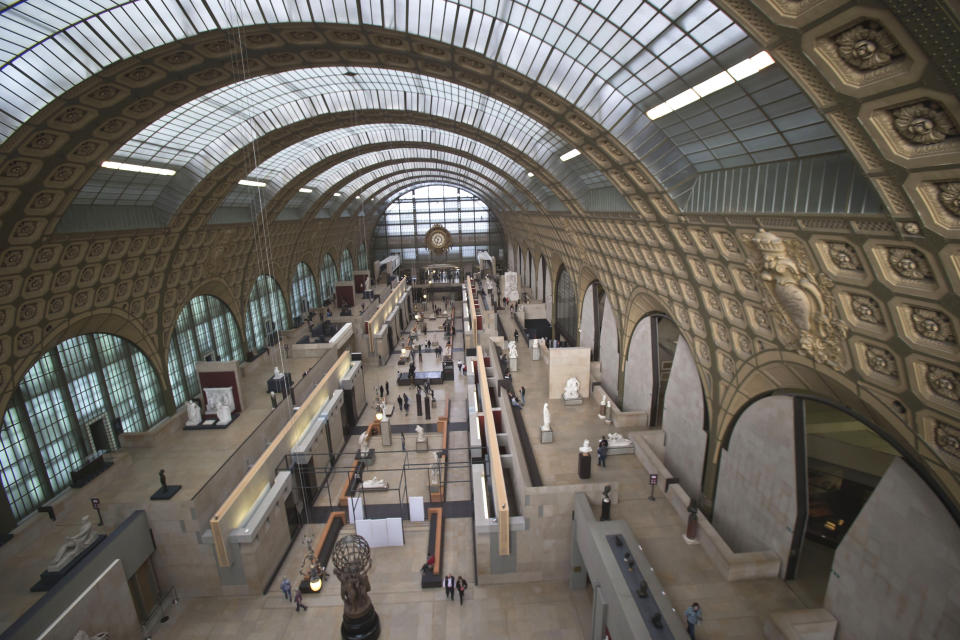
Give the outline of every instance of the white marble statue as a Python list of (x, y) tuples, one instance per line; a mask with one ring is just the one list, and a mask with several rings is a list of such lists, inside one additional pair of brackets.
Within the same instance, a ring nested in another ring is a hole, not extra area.
[(564, 390), (561, 397), (565, 400), (572, 400), (580, 398), (580, 384), (577, 378), (573, 377), (567, 379)]
[(201, 414), (200, 406), (191, 399), (186, 402), (186, 411), (187, 417), (186, 422), (186, 426), (195, 426), (200, 424), (202, 419)]
[(425, 442), (426, 439), (423, 427), (418, 424), (415, 429), (416, 433), (416, 442)]
[(231, 422), (232, 418), (230, 407), (226, 403), (222, 403), (216, 406), (217, 425), (226, 425)]
[(630, 439), (623, 436), (620, 433), (614, 432), (606, 434), (606, 438), (608, 442), (608, 447), (628, 447), (633, 444)]
[(510, 358), (518, 358), (518, 353), (516, 341), (511, 340), (508, 344), (508, 354)]
[(434, 457), (434, 461), (431, 465), (429, 472), (430, 482), (431, 485), (438, 485), (440, 484), (442, 452), (438, 450), (433, 452)]
[(602, 409), (601, 413), (597, 414), (600, 419), (606, 420), (606, 411), (609, 405), (609, 401), (605, 393), (601, 397), (600, 405)]
[(386, 480), (379, 478), (376, 476), (372, 476), (372, 477), (362, 482), (362, 488), (366, 490), (377, 489), (383, 489), (381, 490), (389, 489), (389, 484)]
[(583, 443), (579, 449), (579, 452), (583, 454), (590, 454), (592, 450), (588, 439), (584, 439)]
[(370, 291), (370, 276), (368, 275), (365, 279), (363, 283), (363, 291)]
[(360, 452), (362, 455), (366, 455), (369, 451), (369, 441), (368, 443), (369, 436), (369, 432), (363, 432), (359, 437), (358, 443)]
[(110, 636), (109, 632), (102, 632), (95, 635), (91, 637), (86, 631), (80, 630), (73, 636), (72, 640), (109, 640)]
[(47, 567), (47, 571), (52, 572), (60, 571), (84, 550), (96, 541), (97, 535), (89, 516), (84, 515), (82, 519), (82, 523), (79, 531), (75, 534), (67, 537), (66, 541), (63, 543)]
[(273, 372), (273, 378), (276, 379), (282, 379), (283, 375), (280, 371), (278, 367), (274, 367)]
[(551, 430), (551, 417), (548, 403), (545, 402), (543, 406), (543, 421), (542, 430)]

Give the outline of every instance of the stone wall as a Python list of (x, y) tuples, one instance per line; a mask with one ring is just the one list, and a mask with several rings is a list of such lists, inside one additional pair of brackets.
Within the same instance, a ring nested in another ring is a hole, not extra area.
[(632, 338), (629, 343), (629, 350), (624, 370), (624, 390), (623, 407), (624, 411), (650, 411), (653, 388), (651, 336), (651, 318), (647, 317), (641, 320), (634, 329)]
[(664, 399), (663, 424), (665, 443), (665, 461), (672, 474), (680, 480), (681, 485), (688, 494), (695, 498), (700, 494), (702, 471), (706, 447), (707, 435), (703, 428), (704, 418), (703, 393), (693, 357), (685, 341), (681, 338), (678, 343)]
[(895, 458), (836, 551), (824, 605), (839, 621), (837, 639), (842, 640), (865, 638), (957, 638), (960, 622), (960, 528), (924, 481), (900, 458)]
[(713, 522), (715, 528), (735, 552), (771, 550), (781, 559), (781, 577), (787, 564), (797, 513), (797, 493), (794, 427), (794, 398), (790, 396), (774, 396), (760, 399), (749, 406), (734, 425), (728, 448), (721, 455)]
[(605, 298), (602, 305), (603, 309), (601, 321), (599, 360), (601, 364), (601, 375), (600, 382), (607, 395), (612, 398), (618, 398), (619, 371), (619, 363), (620, 355), (616, 321), (609, 298)]

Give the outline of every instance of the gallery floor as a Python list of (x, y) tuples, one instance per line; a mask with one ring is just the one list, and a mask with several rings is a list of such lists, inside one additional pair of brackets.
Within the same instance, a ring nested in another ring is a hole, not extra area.
[[(470, 518), (449, 519), (445, 538), (444, 569), (471, 581), (463, 607), (445, 600), (442, 590), (421, 590), (418, 571), (424, 560), (427, 530), (423, 524), (405, 523), (405, 547), (374, 548), (370, 595), (380, 616), (384, 639), (467, 638), (565, 639), (590, 637), (591, 590), (571, 591), (564, 582), (481, 585), (473, 584), (473, 554)], [(619, 480), (622, 490), (612, 516), (628, 521), (676, 607), (681, 611), (695, 599), (703, 605), (704, 621), (697, 631), (698, 638), (761, 638), (763, 617), (773, 611), (806, 607), (782, 580), (724, 581), (700, 547), (683, 543), (684, 523), (662, 497), (650, 502), (645, 472), (633, 456), (610, 456), (607, 468), (593, 467), (593, 480)], [(304, 596), (307, 611), (296, 612), (292, 603), (284, 601), (278, 586), (282, 576), (295, 576), (305, 550), (299, 540), (292, 547), (267, 595), (256, 597), (204, 598), (181, 601), (154, 633), (154, 639), (213, 639), (243, 637), (251, 639), (291, 637), (338, 638), (342, 610), (337, 579), (331, 575), (321, 593)], [(536, 431), (546, 394), (546, 371), (542, 361), (534, 362), (521, 340), (519, 371), (514, 374), (515, 385), (527, 387), (524, 413), (539, 466), (546, 484), (577, 483), (574, 452), (585, 437), (594, 442), (608, 428), (596, 417), (600, 406), (589, 400), (579, 407), (564, 407), (560, 401), (550, 401), (556, 440), (551, 444), (540, 445)], [(435, 387), (438, 406), (451, 399), (451, 422), (466, 421), (466, 380), (458, 374), (454, 380)], [(368, 398), (399, 369), (395, 354), (382, 368), (367, 363), (365, 379)], [(409, 417), (395, 413), (392, 424), (404, 425), (419, 423), (412, 403)], [(434, 355), (425, 353), (421, 370), (440, 369)], [(401, 451), (401, 442), (395, 435), (392, 446), (385, 449), (376, 437), (371, 445), (380, 450)], [(464, 446), (457, 439), (467, 434), (452, 432), (450, 447)], [(507, 333), (514, 331), (508, 313), (501, 316)], [(372, 421), (372, 409), (368, 407), (359, 423)], [(420, 480), (412, 479), (408, 490), (414, 496)], [(356, 449), (356, 435), (347, 443), (347, 452)], [(377, 456), (386, 466), (391, 456)], [(460, 333), (454, 348), (463, 348)], [(462, 358), (462, 351), (455, 351), (454, 359)]]

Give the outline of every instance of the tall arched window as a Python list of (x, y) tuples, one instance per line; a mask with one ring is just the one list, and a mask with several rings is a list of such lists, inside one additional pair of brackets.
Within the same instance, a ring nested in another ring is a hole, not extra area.
[(565, 267), (561, 267), (557, 281), (556, 304), (556, 327), (559, 333), (565, 337), (567, 342), (571, 346), (577, 346), (579, 343), (576, 293), (574, 281)]
[(178, 406), (190, 398), (200, 393), (200, 386), (195, 371), (195, 362), (210, 357), (216, 360), (242, 360), (242, 351), (237, 322), (228, 306), (218, 298), (206, 295), (195, 296), (183, 309), (178, 316), (168, 353), (168, 374), (175, 402)]
[(324, 300), (332, 300), (334, 293), (335, 283), (337, 279), (337, 273), (336, 266), (330, 254), (324, 254), (323, 259), (323, 265), (321, 271), (321, 298)]
[(71, 480), (70, 472), (83, 466), (88, 456), (98, 451), (117, 448), (117, 429), (127, 432), (143, 432), (166, 416), (159, 378), (145, 355), (128, 340), (109, 334), (86, 334), (65, 340), (41, 356), (16, 387), (3, 418), (3, 429), (0, 435), (0, 469), (7, 500), (15, 517), (19, 520), (30, 514), (36, 507), (68, 486)]
[(367, 253), (365, 243), (361, 243), (361, 244), (358, 250), (357, 262), (357, 266), (358, 270), (369, 270), (370, 266), (368, 262)]
[(353, 276), (353, 267), (351, 255), (349, 249), (345, 248), (342, 253), (340, 264), (340, 280), (352, 280)]
[(276, 344), (278, 340), (278, 332), (289, 328), (282, 292), (273, 277), (266, 275), (260, 275), (252, 288), (246, 313), (246, 335), (248, 348), (255, 353), (269, 345)]
[(306, 312), (307, 310), (318, 306), (316, 290), (314, 278), (312, 272), (306, 263), (300, 262), (297, 266), (296, 271), (296, 275), (292, 285), (291, 300), (291, 315), (297, 315)]

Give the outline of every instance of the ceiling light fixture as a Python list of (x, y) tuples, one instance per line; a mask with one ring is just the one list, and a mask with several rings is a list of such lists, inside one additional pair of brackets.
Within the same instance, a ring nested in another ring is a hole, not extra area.
[(175, 175), (176, 171), (169, 169), (159, 168), (127, 163), (123, 163), (110, 161), (104, 161), (101, 165), (103, 168), (126, 171), (159, 175), (170, 176)]
[(339, 192), (336, 192), (332, 195), (335, 197), (340, 197), (343, 195)]
[(577, 149), (573, 149), (560, 156), (560, 161), (565, 162), (578, 156), (582, 153)]
[(255, 187), (265, 187), (268, 185), (263, 182), (254, 181), (242, 179), (238, 181), (239, 185)]
[(297, 190), (301, 193), (312, 193), (313, 190), (309, 188), (300, 188)]
[(534, 173), (532, 172), (528, 172), (527, 175), (528, 178), (530, 178), (534, 177)]
[(773, 64), (774, 60), (765, 50), (709, 78), (705, 81), (654, 107), (646, 112), (646, 116), (651, 120), (655, 120), (692, 103), (752, 75)]

